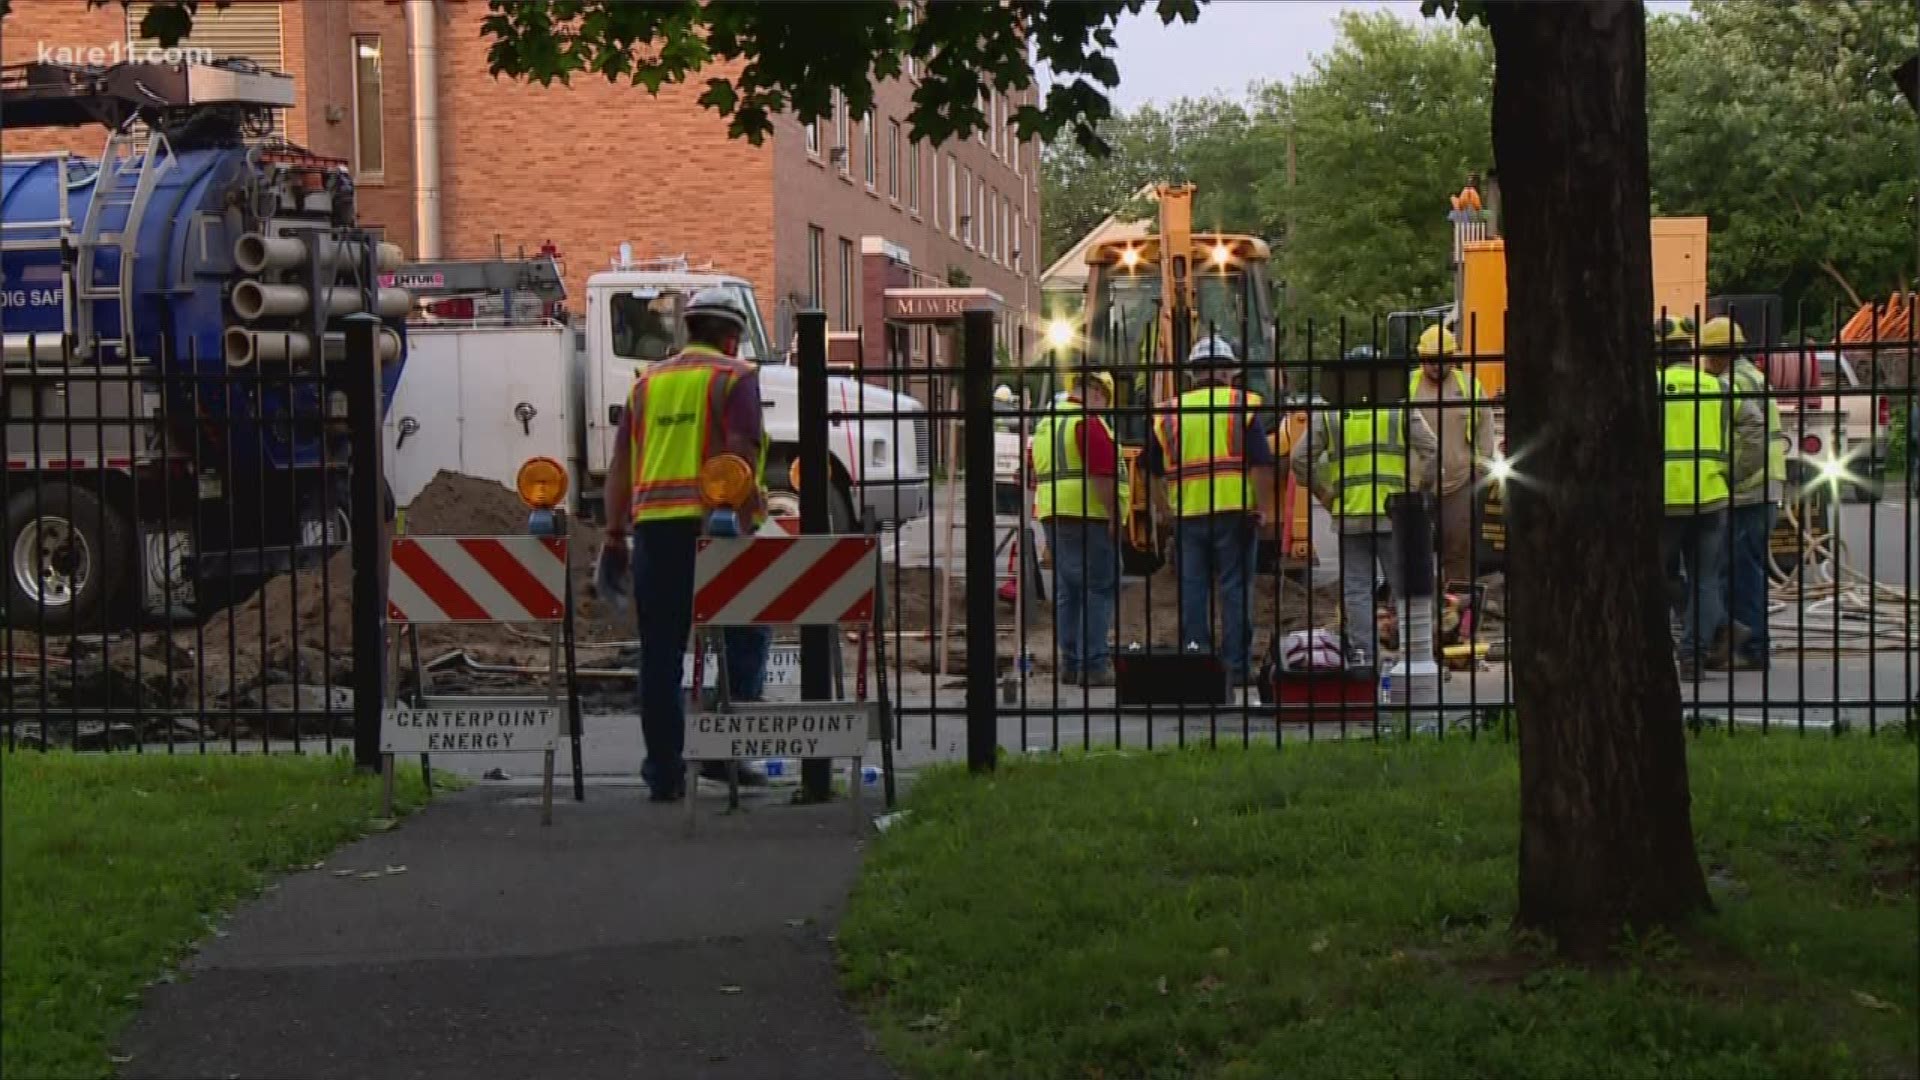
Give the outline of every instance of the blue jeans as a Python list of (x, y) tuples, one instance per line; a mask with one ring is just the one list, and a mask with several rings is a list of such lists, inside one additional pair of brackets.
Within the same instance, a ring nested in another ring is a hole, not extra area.
[[(1727, 561), (1729, 534), (1729, 515), (1726, 509), (1698, 515), (1670, 515), (1663, 518), (1662, 542), (1669, 571), (1669, 592), (1675, 608), (1683, 613), (1679, 654), (1682, 661), (1703, 664), (1708, 643), (1726, 622)], [(1676, 563), (1684, 578), (1675, 578), (1671, 572)]]
[(1731, 619), (1746, 627), (1751, 634), (1740, 653), (1750, 659), (1766, 663), (1770, 655), (1767, 623), (1769, 538), (1774, 524), (1776, 508), (1770, 501), (1758, 504), (1735, 506), (1731, 512), (1732, 552), (1728, 608)]
[[(685, 701), (682, 680), (692, 622), (695, 543), (701, 534), (700, 521), (688, 519), (635, 525), (632, 540), (632, 572), (641, 649), (638, 698), (646, 756), (642, 769), (643, 780), (656, 789), (677, 787), (683, 776)], [(744, 628), (725, 631), (730, 694), (737, 699), (754, 700), (762, 695), (771, 633), (766, 628)]]
[(1392, 530), (1340, 533), (1339, 540), (1340, 572), (1342, 587), (1342, 622), (1348, 655), (1357, 663), (1370, 663), (1377, 657), (1379, 639), (1376, 598), (1378, 582), (1391, 583), (1396, 599), (1403, 595), (1400, 550)]
[(1061, 651), (1062, 676), (1106, 672), (1111, 666), (1111, 636), (1117, 589), (1117, 559), (1114, 535), (1108, 522), (1065, 518), (1049, 518), (1044, 521), (1048, 549), (1052, 557), (1056, 638)]
[(1249, 656), (1252, 633), (1252, 615), (1249, 599), (1249, 580), (1254, 562), (1255, 534), (1247, 513), (1221, 513), (1180, 519), (1176, 527), (1176, 549), (1179, 580), (1180, 648), (1193, 644), (1210, 651), (1213, 643), (1211, 605), (1214, 582), (1219, 583), (1223, 636), (1220, 658), (1233, 681), (1243, 681), (1249, 670)]

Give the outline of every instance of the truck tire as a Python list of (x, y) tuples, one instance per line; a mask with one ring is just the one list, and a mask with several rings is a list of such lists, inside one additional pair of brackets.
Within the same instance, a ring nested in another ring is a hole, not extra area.
[[(765, 475), (768, 497), (770, 518), (798, 517), (800, 512), (799, 495), (791, 480), (792, 455), (769, 454)], [(858, 531), (858, 523), (846, 488), (835, 475), (828, 502), (830, 528), (833, 533), (850, 533)]]
[(139, 579), (129, 528), (120, 512), (108, 506), (94, 491), (68, 483), (54, 483), (16, 493), (6, 506), (4, 543), (8, 621), (19, 628), (65, 633), (113, 629), (113, 602)]

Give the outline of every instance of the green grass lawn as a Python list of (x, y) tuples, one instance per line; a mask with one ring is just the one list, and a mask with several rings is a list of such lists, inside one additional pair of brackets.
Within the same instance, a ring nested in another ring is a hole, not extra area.
[(1695, 823), (1719, 912), (1679, 938), (1659, 935), (1622, 947), (1618, 964), (1599, 972), (1558, 966), (1541, 946), (1508, 933), (1516, 892), (1517, 768), (1514, 746), (1467, 740), (1101, 755), (1075, 761), (1012, 760), (991, 780), (949, 770), (925, 776), (909, 796), (911, 813), (877, 840), (839, 936), (844, 986), (875, 1024), (887, 1053), (909, 1076), (1082, 1078), (1356, 1076), (1914, 1076), (1920, 1073), (1920, 906), (1915, 905), (1920, 863), (1920, 747), (1898, 735), (1833, 737), (1706, 735), (1689, 741)]
[[(12, 1079), (110, 1076), (109, 1041), (137, 1006), (143, 986), (167, 969), (190, 943), (208, 933), (214, 917), (259, 889), (271, 873), (320, 860), (336, 846), (380, 824), (378, 778), (355, 774), (345, 757), (120, 754), (102, 755), (22, 752), (0, 755), (0, 903), (0, 1076)], [(421, 791), (417, 772), (402, 771), (401, 800), (417, 805)]]

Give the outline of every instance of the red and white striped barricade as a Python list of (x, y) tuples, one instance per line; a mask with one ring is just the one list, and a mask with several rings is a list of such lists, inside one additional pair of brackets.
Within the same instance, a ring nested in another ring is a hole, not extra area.
[[(872, 535), (701, 537), (695, 557), (692, 646), (695, 658), (683, 750), (688, 769), (689, 831), (693, 825), (698, 762), (775, 757), (850, 759), (849, 788), (857, 829), (865, 825), (862, 803), (862, 761), (875, 734), (876, 706), (867, 696), (869, 647), (878, 635), (874, 617), (880, 570), (878, 542)], [(856, 687), (853, 699), (847, 701), (839, 663), (834, 665), (839, 700), (778, 703), (735, 703), (730, 698), (721, 630), (732, 627), (824, 627), (859, 627)], [(720, 666), (713, 709), (703, 708), (703, 631)]]
[[(390, 544), (386, 619), (401, 632), (391, 634), (391, 673), (397, 690), (403, 637), (411, 639), (416, 685), (410, 703), (389, 705), (383, 712), (381, 744), (389, 805), (391, 801), (394, 754), (493, 753), (543, 752), (542, 824), (551, 824), (555, 746), (561, 730), (566, 677), (561, 652), (566, 621), (572, 608), (566, 603), (568, 548), (565, 537), (524, 535), (492, 537), (395, 537)], [(421, 625), (531, 623), (545, 628), (550, 650), (546, 694), (537, 696), (456, 696), (427, 694), (425, 673), (418, 666), (418, 629)]]

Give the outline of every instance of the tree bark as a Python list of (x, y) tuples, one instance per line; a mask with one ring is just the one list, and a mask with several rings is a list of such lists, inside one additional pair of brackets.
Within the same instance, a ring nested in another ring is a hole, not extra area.
[(1626, 928), (1673, 924), (1712, 907), (1693, 842), (1683, 725), (1659, 550), (1663, 481), (1653, 341), (1645, 66), (1645, 13), (1640, 2), (1593, 0), (1581, 3), (1492, 2), (1485, 9), (1496, 51), (1492, 138), (1502, 185), (1509, 291), (1508, 434), (1518, 480), (1509, 490), (1513, 675), (1520, 730), (1521, 830), (1518, 926), (1547, 932), (1567, 955), (1598, 959)]

